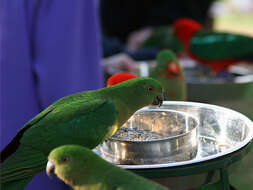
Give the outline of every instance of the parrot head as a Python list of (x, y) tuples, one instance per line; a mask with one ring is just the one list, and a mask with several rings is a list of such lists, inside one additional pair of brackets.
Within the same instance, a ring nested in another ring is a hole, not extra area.
[(48, 163), (47, 161), (46, 171), (47, 175), (51, 178), (53, 175), (57, 175), (56, 176), (67, 184), (71, 186), (78, 185), (84, 180), (87, 175), (92, 175), (93, 170), (95, 170), (94, 164), (98, 158), (97, 159), (98, 156), (90, 150), (84, 147), (76, 145), (66, 145), (55, 148), (51, 151), (48, 157)]
[(160, 52), (157, 57), (157, 74), (163, 77), (165, 77), (169, 79), (173, 79), (178, 77), (182, 75), (182, 71), (180, 66), (178, 63), (176, 55), (170, 50), (164, 50)]
[(163, 102), (164, 97), (163, 96), (163, 89), (160, 83), (156, 80), (151, 78), (145, 77), (137, 77), (135, 78), (129, 79), (120, 83), (100, 89), (101, 93), (105, 98), (110, 97), (110, 98), (116, 106), (116, 109), (120, 111), (118, 111), (117, 123), (117, 127), (121, 126), (138, 110), (146, 106), (152, 105), (156, 105), (161, 106)]
[(183, 18), (176, 20), (173, 24), (173, 32), (176, 37), (185, 45), (188, 44), (189, 41), (191, 37), (194, 33), (202, 28), (202, 26), (197, 22), (191, 19), (187, 18)]
[(119, 73), (112, 75), (107, 81), (107, 86), (111, 86), (127, 80), (134, 78), (136, 78), (136, 76), (132, 74), (128, 73)]
[[(116, 89), (122, 88), (121, 89), (123, 94), (124, 92), (122, 91), (126, 91), (125, 94), (129, 94), (128, 98), (134, 101), (138, 101), (137, 106), (140, 102), (144, 102), (143, 103), (142, 107), (150, 104), (150, 100), (153, 99), (152, 104), (153, 105), (157, 105), (161, 106), (161, 105), (163, 101), (163, 97), (162, 92), (163, 90), (160, 83), (157, 81), (151, 78), (145, 77), (138, 77), (138, 79), (135, 75), (127, 73), (119, 73), (110, 77), (107, 81), (107, 88), (113, 87), (111, 88)], [(135, 89), (130, 91), (129, 90), (129, 89)]]
[[(117, 85), (121, 86), (122, 85), (127, 84), (127, 86), (132, 87), (129, 89), (133, 89), (135, 90), (129, 93), (130, 94), (129, 98), (134, 98), (135, 100), (133, 101), (137, 102), (141, 102), (144, 104), (141, 106), (146, 106), (151, 104), (153, 105), (157, 105), (161, 106), (163, 102), (163, 89), (161, 85), (157, 80), (147, 77), (140, 77), (136, 78), (130, 79), (129, 80), (122, 82)], [(126, 89), (128, 91), (129, 91), (127, 87)]]
[(108, 91), (111, 89), (115, 90), (119, 90), (122, 95), (122, 93), (126, 95), (127, 95), (127, 100), (131, 101), (131, 105), (135, 106), (139, 106), (138, 107), (137, 109), (141, 109), (140, 108), (151, 104), (153, 105), (157, 105), (161, 106), (163, 102), (163, 89), (161, 85), (157, 80), (147, 77), (136, 77), (138, 78), (133, 78), (122, 82), (112, 86), (105, 88), (109, 90)]

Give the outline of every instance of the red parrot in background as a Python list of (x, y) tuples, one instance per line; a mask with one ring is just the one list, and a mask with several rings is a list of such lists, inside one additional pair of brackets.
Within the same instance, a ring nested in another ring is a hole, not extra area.
[(109, 78), (108, 78), (107, 82), (107, 86), (111, 86), (127, 80), (134, 78), (136, 78), (136, 76), (132, 74), (128, 73), (118, 73), (113, 75)]
[(183, 43), (185, 50), (188, 56), (194, 60), (200, 63), (205, 64), (211, 67), (212, 71), (217, 72), (228, 69), (229, 65), (235, 64), (242, 60), (247, 60), (247, 58), (253, 57), (253, 37), (243, 35), (221, 32), (217, 32), (204, 30), (202, 26), (194, 20), (186, 18), (182, 18), (177, 20), (173, 23), (173, 32), (176, 37)]

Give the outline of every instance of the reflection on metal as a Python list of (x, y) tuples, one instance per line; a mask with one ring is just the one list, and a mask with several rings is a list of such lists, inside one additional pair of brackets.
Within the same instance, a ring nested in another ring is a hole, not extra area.
[[(227, 168), (233, 163), (242, 159), (253, 146), (252, 140), (253, 136), (253, 122), (243, 115), (235, 111), (225, 108), (208, 104), (189, 102), (181, 102), (165, 101), (161, 109), (175, 110), (177, 111), (184, 112), (191, 115), (199, 120), (198, 135), (198, 151), (196, 156), (192, 159), (184, 161), (178, 161), (159, 164), (149, 164), (127, 165), (118, 165), (123, 168), (128, 169), (142, 176), (153, 179), (158, 182), (164, 184), (173, 190), (178, 190), (194, 188), (198, 187), (207, 182), (212, 182), (220, 177), (221, 177), (221, 183), (224, 189), (228, 189), (229, 185), (227, 178), (228, 172)], [(208, 175), (210, 171), (214, 171), (213, 175)]]
[(196, 157), (198, 146), (198, 123), (197, 119), (188, 114), (181, 112), (165, 109), (143, 109), (136, 112), (120, 130), (111, 138), (102, 144), (98, 149), (99, 152), (103, 158), (115, 164), (156, 164), (173, 162), (191, 160)]
[[(121, 165), (125, 168), (140, 168), (155, 168), (179, 166), (184, 165), (196, 163), (213, 159), (226, 155), (235, 151), (241, 148), (250, 142), (253, 137), (253, 126), (252, 122), (248, 118), (241, 114), (232, 110), (217, 106), (207, 104), (188, 102), (165, 101), (161, 108), (161, 109), (175, 110), (176, 111), (184, 112), (191, 115), (196, 118), (199, 122), (198, 143), (198, 151), (197, 155), (192, 157), (192, 159), (185, 161), (179, 161), (164, 163), (163, 164), (152, 162), (151, 160), (152, 164), (145, 164), (131, 165), (125, 164), (123, 159), (123, 163), (119, 163), (120, 159), (120, 151), (130, 146), (133, 147), (137, 144), (136, 142), (122, 142), (118, 140), (113, 139), (102, 144), (102, 147), (104, 155), (100, 153), (103, 158), (110, 161)], [(169, 144), (170, 148), (173, 146), (172, 151), (176, 151), (173, 149), (178, 146), (175, 144), (178, 142), (174, 138), (173, 145)], [(108, 158), (108, 154), (112, 154), (114, 153), (117, 155), (115, 160), (109, 160), (113, 158)], [(192, 141), (188, 138), (195, 138), (190, 136), (186, 139), (190, 142)], [(144, 145), (143, 142), (139, 142), (143, 149)], [(152, 107), (152, 110), (155, 109), (159, 110), (160, 108), (156, 108)], [(152, 142), (157, 146), (156, 141)], [(101, 145), (98, 150), (101, 151)], [(151, 151), (154, 149), (148, 149)], [(142, 153), (139, 155), (139, 158)]]
[(185, 70), (187, 78), (187, 101), (201, 102), (206, 103), (213, 104), (229, 108), (237, 111), (245, 115), (251, 119), (253, 119), (253, 114), (252, 110), (253, 102), (253, 72), (251, 69), (251, 74), (240, 75), (228, 79), (212, 78), (211, 77), (205, 78), (194, 75), (197, 73), (190, 74), (190, 72), (195, 72), (194, 69)]

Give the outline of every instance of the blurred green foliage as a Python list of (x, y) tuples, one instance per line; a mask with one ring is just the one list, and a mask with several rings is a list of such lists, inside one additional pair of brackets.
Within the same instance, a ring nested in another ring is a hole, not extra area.
[(155, 47), (161, 50), (164, 49), (170, 49), (177, 53), (181, 52), (183, 50), (183, 46), (181, 43), (173, 34), (172, 28), (168, 26), (161, 26), (163, 27), (158, 27), (153, 30), (152, 34), (142, 45), (142, 47)]

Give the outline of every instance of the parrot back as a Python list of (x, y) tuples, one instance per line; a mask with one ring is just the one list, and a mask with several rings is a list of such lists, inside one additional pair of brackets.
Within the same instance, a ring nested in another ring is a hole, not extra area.
[(148, 180), (129, 171), (124, 170), (115, 166), (114, 165), (106, 174), (103, 182), (101, 183), (105, 185), (104, 189), (105, 188), (107, 190), (112, 190), (116, 187), (117, 190), (134, 190), (132, 189), (139, 190), (145, 189), (152, 190), (166, 190), (167, 188), (159, 184)]
[(190, 49), (191, 53), (201, 59), (208, 61), (224, 60), (229, 59), (241, 59), (245, 57), (249, 56), (253, 54), (253, 38), (251, 37), (246, 36), (237, 34), (233, 34), (222, 32), (224, 33), (219, 33), (210, 31), (206, 31), (200, 30), (195, 33), (192, 37), (190, 43)]

